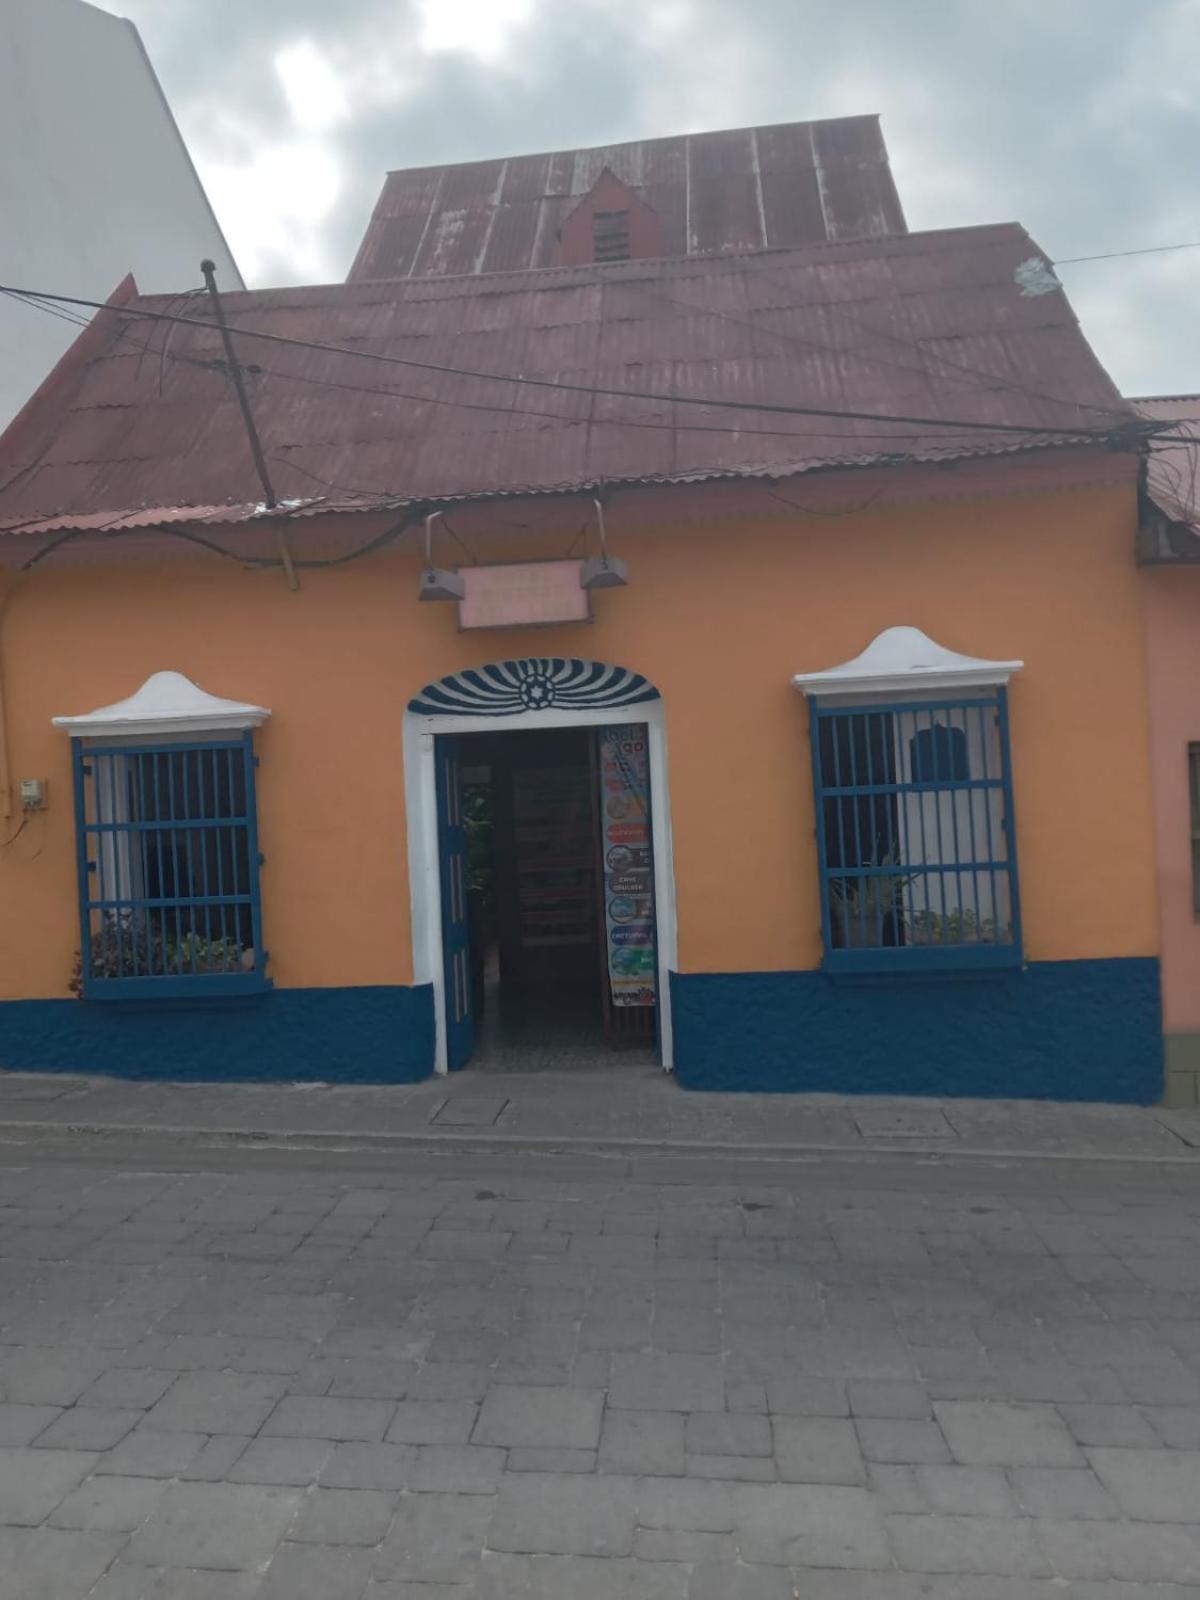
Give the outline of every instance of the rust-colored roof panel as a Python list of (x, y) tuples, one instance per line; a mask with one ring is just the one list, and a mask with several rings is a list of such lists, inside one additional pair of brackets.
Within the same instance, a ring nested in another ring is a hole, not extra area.
[(499, 204), (492, 213), (490, 228), (483, 252), (481, 272), (503, 272), (519, 270), (525, 265), (526, 244), (531, 226), (536, 220), (536, 201), (525, 200), (518, 202)]
[(384, 265), (396, 276), (407, 276), (412, 270), (427, 228), (428, 217), (417, 212), (400, 216), (381, 219), (376, 233), (370, 243), (370, 260), (364, 263), (364, 271), (373, 276), (379, 275)]
[(499, 194), (499, 204), (506, 205), (535, 202), (547, 193), (550, 180), (551, 157), (541, 154), (532, 156), (513, 158), (503, 164)]
[[(686, 481), (707, 476), (772, 475), (898, 459), (928, 461), (1062, 444), (1059, 437), (936, 427), (906, 417), (1077, 430), (1080, 438), (1127, 427), (1132, 417), (1081, 335), (1064, 294), (1023, 295), (1014, 273), (1037, 249), (1021, 227), (1006, 225), (772, 251), (449, 278), (431, 277), (229, 294), (225, 301), (276, 491), (298, 516), (337, 506), (382, 507), (433, 499), (540, 492), (607, 482)], [(163, 508), (196, 508), (196, 520), (251, 515), (263, 497), (206, 299), (181, 303), (203, 326), (159, 323), (141, 313), (178, 311), (177, 298), (148, 296), (102, 314), (108, 320), (0, 447), (0, 526), (92, 527), (117, 517), (136, 527), (162, 520)], [(346, 350), (274, 344), (250, 337), (254, 330)], [(541, 378), (577, 388), (536, 387), (514, 378)], [(830, 411), (866, 412), (864, 419), (827, 416)], [(729, 401), (778, 409), (737, 411)]]
[(906, 229), (877, 116), (863, 116), (645, 140), (587, 149), (392, 172), (387, 177), (347, 281), (353, 282), (411, 276), (444, 276), (558, 265), (558, 234), (562, 223), (607, 167), (660, 215), (664, 256), (736, 251), (905, 233)]
[(814, 161), (818, 172), (827, 231), (830, 239), (847, 239), (903, 231), (903, 215), (889, 164), (878, 160), (876, 142), (864, 119), (840, 119), (810, 124)]
[(396, 217), (408, 215), (425, 215), (437, 199), (444, 181), (445, 167), (429, 167), (420, 169), (408, 169), (409, 182), (403, 187), (395, 187), (380, 196), (379, 215), (386, 217)]
[(555, 195), (544, 198), (536, 207), (536, 220), (530, 225), (527, 246), (524, 242), (518, 247), (522, 256), (528, 248), (529, 260), (524, 264), (531, 268), (541, 268), (559, 265), (559, 236), (562, 225), (579, 202), (569, 195)]
[(710, 179), (693, 176), (690, 193), (693, 208), (689, 222), (688, 254), (711, 254), (723, 251), (743, 252), (761, 248), (763, 235), (760, 193), (756, 174), (738, 175), (728, 173)]
[(763, 209), (767, 224), (767, 242), (769, 247), (778, 248), (800, 245), (827, 229), (820, 183), (815, 167), (801, 167), (792, 172), (764, 171), (761, 175)]
[(644, 202), (654, 210), (661, 225), (664, 255), (681, 256), (690, 253), (688, 238), (688, 218), (693, 199), (689, 191), (689, 156), (684, 140), (661, 139), (647, 142), (642, 148), (641, 173), (637, 191)]

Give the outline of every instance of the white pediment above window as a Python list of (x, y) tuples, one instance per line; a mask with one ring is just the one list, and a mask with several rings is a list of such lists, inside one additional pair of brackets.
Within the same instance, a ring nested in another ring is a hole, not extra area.
[(919, 629), (911, 626), (894, 626), (879, 634), (860, 655), (825, 670), (794, 675), (792, 685), (806, 696), (827, 697), (884, 693), (888, 694), (967, 689), (1005, 684), (1025, 664), (1019, 660), (1003, 661), (972, 657), (943, 647)]
[(260, 726), (272, 713), (265, 707), (210, 695), (182, 673), (162, 670), (151, 675), (132, 696), (85, 714), (53, 717), (53, 724), (75, 737), (102, 738), (242, 731)]

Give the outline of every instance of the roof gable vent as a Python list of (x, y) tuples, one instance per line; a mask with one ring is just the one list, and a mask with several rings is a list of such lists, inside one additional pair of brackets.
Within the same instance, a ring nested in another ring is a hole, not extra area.
[(628, 209), (609, 211), (593, 211), (592, 219), (593, 259), (597, 262), (628, 260), (630, 256), (630, 230)]
[(563, 223), (560, 234), (560, 258), (563, 265), (579, 265), (661, 257), (665, 254), (662, 224), (658, 213), (606, 167), (589, 191)]

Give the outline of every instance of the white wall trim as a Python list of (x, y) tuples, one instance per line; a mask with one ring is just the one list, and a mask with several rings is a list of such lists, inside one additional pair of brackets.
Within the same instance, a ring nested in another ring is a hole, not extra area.
[(171, 734), (204, 734), (238, 731), (259, 727), (271, 714), (269, 708), (210, 695), (182, 673), (166, 670), (153, 673), (132, 696), (82, 715), (52, 717), (52, 724), (76, 737), (112, 740), (133, 737), (141, 738)]
[(447, 1060), (436, 793), (435, 736), (446, 734), (496, 733), (642, 723), (647, 726), (651, 793), (653, 854), (657, 934), (659, 1026), (663, 1067), (674, 1066), (672, 1017), (669, 975), (677, 966), (677, 917), (664, 708), (661, 699), (635, 705), (592, 709), (534, 710), (503, 716), (420, 715), (406, 710), (403, 726), (406, 816), (413, 943), (413, 982), (432, 985), (435, 1010), (435, 1072), (447, 1073)]
[(807, 697), (829, 699), (876, 694), (923, 694), (930, 690), (951, 691), (1004, 685), (1024, 664), (1019, 660), (991, 660), (969, 656), (945, 648), (916, 627), (903, 625), (892, 627), (877, 635), (860, 655), (831, 668), (792, 676), (793, 686)]

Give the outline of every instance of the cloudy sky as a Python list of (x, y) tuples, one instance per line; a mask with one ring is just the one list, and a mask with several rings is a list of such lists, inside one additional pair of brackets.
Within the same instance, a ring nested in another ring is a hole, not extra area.
[[(604, 143), (651, 135), (879, 111), (903, 205), (914, 230), (1017, 218), (1054, 259), (1200, 238), (1200, 0), (103, 0), (138, 24), (245, 277), (252, 286), (343, 277), (386, 169)], [(1200, 391), (1200, 249), (1061, 267), (1061, 275), (1096, 349), (1126, 393)]]

